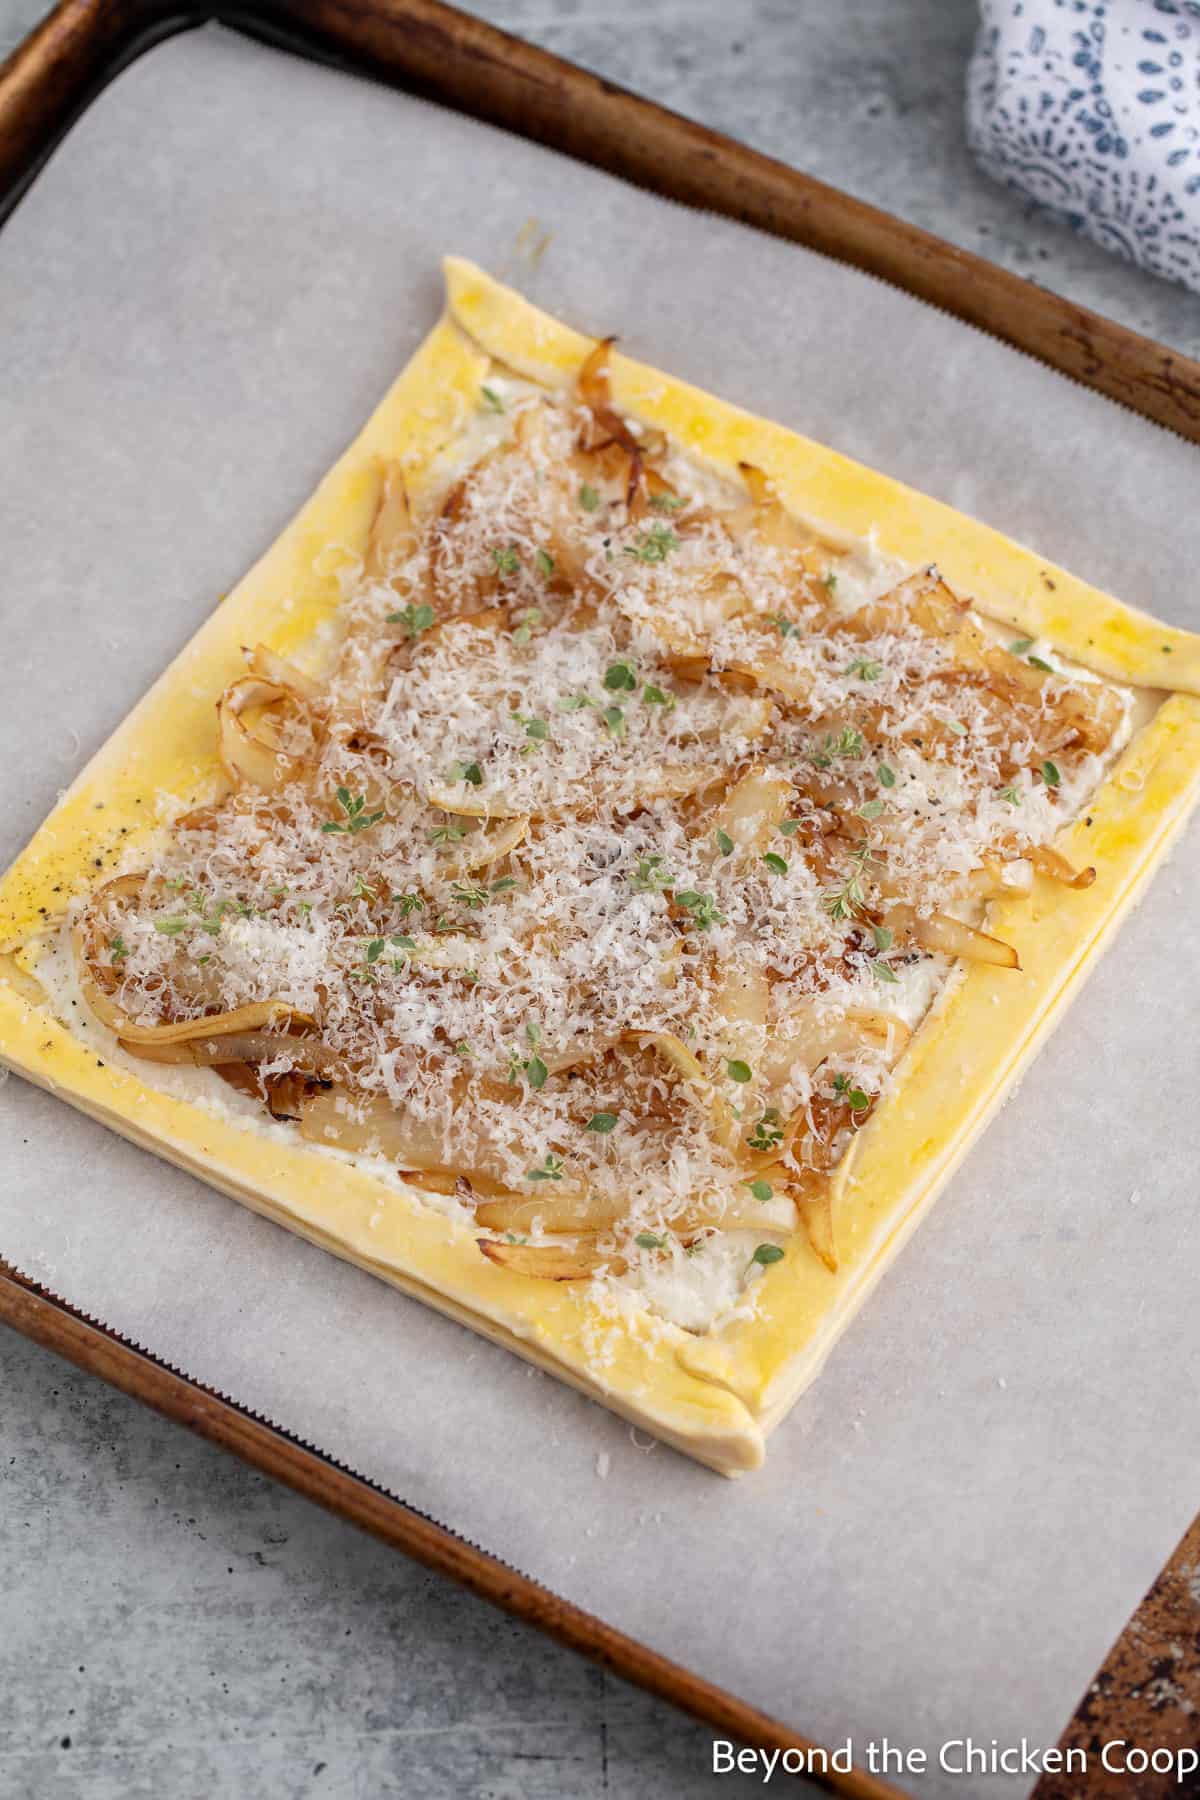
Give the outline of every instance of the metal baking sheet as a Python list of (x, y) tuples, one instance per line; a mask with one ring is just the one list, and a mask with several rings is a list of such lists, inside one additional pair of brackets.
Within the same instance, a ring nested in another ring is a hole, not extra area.
[[(1086, 1681), (1192, 1515), (1198, 1440), (1192, 1368), (1200, 1334), (1188, 1273), (1200, 1248), (1195, 1192), (1200, 1120), (1186, 1101), (1200, 951), (1191, 932), (1200, 848), (1192, 831), (1032, 1071), (749, 1479), (732, 1485), (641, 1439), (596, 1406), (393, 1291), (265, 1223), (14, 1079), (0, 1093), (0, 1252), (82, 1309), (322, 1449), (643, 1641), (831, 1743), (881, 1738), (928, 1749), (934, 1768), (907, 1783), (922, 1796), (963, 1791), (935, 1762), (947, 1739), (1052, 1744)], [(800, 249), (665, 202), (475, 122), (210, 28), (153, 49), (94, 103), (0, 235), (0, 350), (9, 457), (0, 509), (6, 543), (0, 859), (8, 861), (85, 760), (315, 484), (438, 314), (440, 254), (469, 254), (584, 330), (620, 332), (628, 349), (971, 510), (1130, 601), (1197, 627), (1197, 450), (899, 292)], [(551, 241), (536, 267), (517, 248), (529, 218)], [(1029, 1778), (982, 1777), (974, 1792), (1020, 1793)]]

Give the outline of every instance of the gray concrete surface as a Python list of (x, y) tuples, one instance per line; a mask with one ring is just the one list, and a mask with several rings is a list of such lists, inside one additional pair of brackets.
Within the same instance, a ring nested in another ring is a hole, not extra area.
[[(709, 1734), (355, 1533), (8, 1332), (0, 1331), (0, 1800), (318, 1796), (333, 1800), (381, 1796), (577, 1797), (688, 1794), (707, 1789)], [(470, 9), (1191, 353), (1200, 355), (1200, 299), (1131, 270), (1046, 222), (973, 171), (961, 127), (963, 71), (975, 24), (971, 0), (850, 0), (828, 7), (783, 0), (485, 0)], [(0, 0), (0, 53), (17, 41), (44, 10), (38, 0)], [(730, 1799), (750, 1784), (720, 1782)]]

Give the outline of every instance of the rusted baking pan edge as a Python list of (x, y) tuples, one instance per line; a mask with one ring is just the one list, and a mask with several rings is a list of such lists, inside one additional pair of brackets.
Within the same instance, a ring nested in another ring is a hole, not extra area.
[(344, 64), (496, 124), (686, 204), (725, 214), (868, 271), (990, 333), (1190, 440), (1200, 443), (1200, 364), (870, 205), (435, 0), (249, 0), (183, 9), (169, 0), (64, 0), (0, 69), (0, 193), (19, 191), (62, 132), (112, 71), (164, 36), (210, 20)]
[[(583, 1655), (679, 1707), (725, 1737), (768, 1750), (790, 1751), (818, 1770), (822, 1759), (814, 1742), (567, 1601), (389, 1493), (237, 1404), (187, 1377), (41, 1288), (8, 1264), (0, 1260), (0, 1321), (308, 1498)], [(816, 1784), (853, 1800), (908, 1800), (902, 1791), (859, 1770), (848, 1773), (812, 1774)]]

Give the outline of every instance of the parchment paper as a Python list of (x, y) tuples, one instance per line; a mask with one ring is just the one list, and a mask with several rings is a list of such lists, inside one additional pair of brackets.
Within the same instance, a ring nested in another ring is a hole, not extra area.
[[(264, 1222), (15, 1079), (0, 1093), (0, 1251), (82, 1308), (329, 1452), (623, 1629), (821, 1738), (938, 1746), (948, 1738), (1053, 1743), (1085, 1683), (1196, 1508), (1200, 1108), (1194, 1102), (1200, 840), (1192, 831), (1049, 1047), (795, 1413), (773, 1439), (765, 1471), (731, 1485), (663, 1449), (640, 1448), (614, 1417), (431, 1312)], [(851, 271), (722, 221), (687, 213), (542, 150), (412, 100), (209, 29), (156, 48), (99, 98), (0, 235), (4, 432), (0, 860), (7, 863), (75, 772), (316, 483), (438, 314), (441, 252), (468, 253), (583, 329), (621, 332), (630, 351), (887, 469), (1008, 530), (1127, 599), (1197, 627), (1197, 451), (951, 320)], [(929, 1774), (913, 1791), (1015, 1794), (1030, 1783)], [(554, 237), (536, 273), (513, 254), (519, 228), (531, 215)]]

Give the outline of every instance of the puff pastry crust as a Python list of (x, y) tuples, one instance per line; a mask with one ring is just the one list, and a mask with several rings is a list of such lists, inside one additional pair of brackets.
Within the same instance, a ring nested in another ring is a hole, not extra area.
[(832, 534), (874, 538), (882, 552), (912, 566), (935, 558), (945, 577), (984, 614), (1040, 639), (1096, 674), (1153, 691), (1160, 701), (1055, 847), (1098, 871), (1094, 885), (1078, 893), (1037, 875), (1031, 898), (997, 902), (990, 926), (1019, 950), (1020, 972), (973, 964), (914, 1034), (893, 1095), (873, 1112), (838, 1179), (839, 1268), (832, 1273), (800, 1238), (756, 1283), (756, 1307), (701, 1336), (633, 1311), (600, 1316), (586, 1286), (545, 1282), (481, 1261), (475, 1231), (369, 1171), (160, 1090), (139, 1072), (104, 1062), (37, 997), (36, 970), (46, 943), (46, 919), (97, 882), (96, 870), (154, 833), (150, 793), (194, 797), (217, 778), (212, 702), (242, 669), (241, 646), (261, 640), (284, 657), (301, 652), (337, 613), (339, 564), (363, 550), (377, 501), (379, 458), (401, 458), (413, 496), (432, 490), (494, 364), (556, 391), (567, 389), (593, 344), (459, 258), (446, 261), (447, 311), (356, 439), (272, 548), (217, 610), (79, 777), (0, 884), (0, 1057), (18, 1072), (245, 1204), (503, 1344), (717, 1471), (733, 1476), (762, 1463), (766, 1436), (813, 1378), (834, 1343), (1049, 1031), (1161, 858), (1200, 791), (1200, 637), (1162, 623), (1089, 586), (991, 529), (815, 443), (615, 353), (609, 367), (618, 408), (726, 475), (748, 462), (767, 472), (787, 506)]

